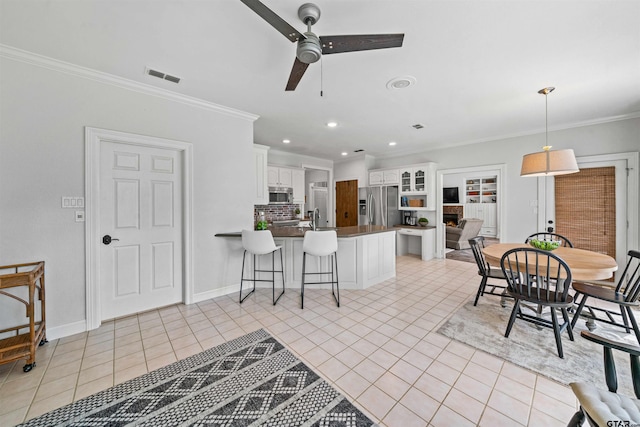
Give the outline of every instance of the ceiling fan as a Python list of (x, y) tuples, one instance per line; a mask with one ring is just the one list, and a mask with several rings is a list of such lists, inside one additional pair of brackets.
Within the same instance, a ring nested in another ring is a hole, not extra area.
[(298, 16), (307, 27), (307, 32), (302, 33), (298, 31), (258, 0), (240, 0), (246, 5), (292, 42), (297, 42), (296, 57), (285, 91), (294, 91), (310, 63), (318, 61), (322, 55), (347, 52), (398, 47), (402, 46), (404, 34), (345, 35), (327, 36), (318, 36), (311, 31), (311, 27), (320, 19), (320, 10), (318, 6), (312, 3), (305, 3), (298, 8)]

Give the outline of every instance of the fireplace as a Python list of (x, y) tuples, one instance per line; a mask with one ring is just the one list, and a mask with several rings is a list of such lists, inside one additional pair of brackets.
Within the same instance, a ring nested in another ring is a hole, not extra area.
[(458, 224), (458, 215), (456, 214), (443, 214), (443, 222), (448, 226), (457, 226)]
[(461, 205), (448, 205), (443, 207), (443, 221), (446, 225), (451, 226), (458, 226), (459, 222), (463, 217), (464, 207)]

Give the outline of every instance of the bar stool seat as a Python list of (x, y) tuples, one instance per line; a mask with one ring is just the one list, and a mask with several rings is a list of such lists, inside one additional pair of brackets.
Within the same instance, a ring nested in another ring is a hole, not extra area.
[[(335, 230), (329, 230), (327, 231), (306, 231), (304, 235), (303, 244), (303, 260), (302, 273), (301, 296), (301, 308), (304, 308), (304, 292), (305, 284), (324, 284), (331, 283), (332, 287), (332, 293), (338, 307), (340, 306), (337, 260), (337, 251), (338, 247), (337, 238), (337, 234)], [(306, 255), (321, 257), (328, 256), (331, 267), (331, 271), (306, 272)], [(313, 275), (330, 275), (332, 280), (326, 281), (306, 282), (306, 277)]]
[[(240, 304), (251, 294), (255, 292), (255, 286), (256, 282), (271, 282), (272, 286), (272, 293), (273, 305), (275, 305), (285, 291), (283, 259), (282, 256), (282, 247), (275, 244), (271, 231), (267, 230), (242, 230), (242, 243), (244, 248), (239, 301)], [(257, 256), (267, 255), (271, 253), (272, 262), (270, 270), (260, 269), (256, 269), (256, 262)], [(244, 278), (245, 266), (245, 261), (247, 253), (253, 255), (253, 276), (249, 279)], [(280, 273), (282, 277), (282, 291), (276, 299), (275, 293), (275, 273)], [(242, 294), (243, 283), (246, 281), (253, 282), (253, 289), (243, 297)], [(271, 279), (258, 279), (255, 273), (271, 272)], [(275, 252), (280, 251), (280, 270), (276, 270), (275, 261)]]

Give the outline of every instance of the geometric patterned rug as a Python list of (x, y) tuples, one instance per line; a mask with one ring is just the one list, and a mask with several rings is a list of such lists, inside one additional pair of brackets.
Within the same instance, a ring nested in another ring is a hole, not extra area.
[(23, 426), (179, 426), (370, 426), (375, 424), (345, 398), (285, 348), (265, 331), (261, 329), (92, 395), (26, 422)]

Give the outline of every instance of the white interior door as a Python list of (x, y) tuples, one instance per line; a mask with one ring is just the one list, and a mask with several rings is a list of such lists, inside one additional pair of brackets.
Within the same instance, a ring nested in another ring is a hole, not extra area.
[(175, 303), (182, 301), (183, 286), (182, 281), (182, 186), (181, 153), (175, 150), (109, 142), (102, 142), (100, 150), (100, 206), (99, 219), (103, 242), (100, 247), (100, 294), (102, 319), (109, 319)]

